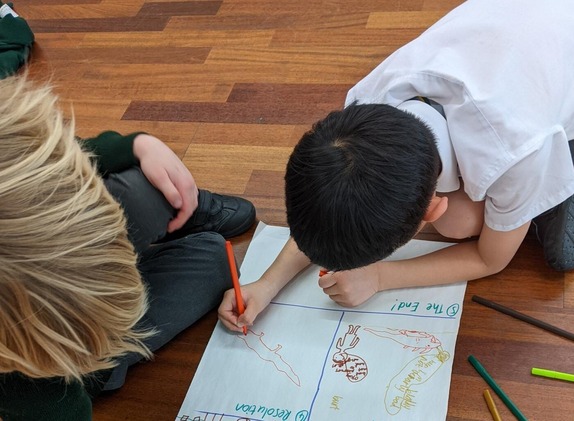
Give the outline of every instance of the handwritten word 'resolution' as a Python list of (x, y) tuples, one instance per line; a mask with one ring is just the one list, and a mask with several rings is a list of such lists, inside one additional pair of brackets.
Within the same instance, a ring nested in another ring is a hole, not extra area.
[(269, 419), (273, 419), (285, 421), (292, 419), (296, 421), (306, 421), (308, 418), (308, 410), (301, 410), (296, 413), (294, 418), (291, 418), (292, 412), (291, 410), (275, 408), (270, 408), (260, 405), (259, 406), (251, 404), (237, 404), (235, 408), (236, 411), (255, 416), (262, 420)]

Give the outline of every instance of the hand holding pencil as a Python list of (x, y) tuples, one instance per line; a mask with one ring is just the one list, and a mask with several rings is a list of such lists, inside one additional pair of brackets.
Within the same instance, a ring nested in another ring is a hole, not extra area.
[(247, 333), (247, 327), (252, 325), (256, 317), (267, 307), (278, 291), (274, 288), (270, 288), (269, 283), (261, 280), (241, 286), (237, 275), (237, 270), (231, 244), (226, 244), (226, 250), (233, 282), (233, 288), (225, 292), (222, 302), (218, 310), (218, 317), (225, 327), (232, 331)]

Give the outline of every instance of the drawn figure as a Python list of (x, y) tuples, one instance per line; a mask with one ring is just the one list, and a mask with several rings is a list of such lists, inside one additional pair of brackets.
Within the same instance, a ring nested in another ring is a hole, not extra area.
[(387, 386), (385, 397), (385, 408), (390, 415), (397, 415), (403, 408), (407, 410), (417, 405), (414, 398), (417, 391), (415, 387), (424, 383), (435, 374), (442, 365), (450, 358), (450, 354), (439, 347), (431, 353), (424, 355), (420, 355), (406, 364), (397, 375), (393, 377)]
[(333, 354), (332, 359), (333, 363), (332, 367), (335, 368), (335, 372), (344, 372), (348, 380), (352, 382), (358, 382), (364, 379), (368, 373), (368, 368), (364, 359), (356, 355), (347, 353), (348, 350), (353, 348), (359, 343), (360, 339), (357, 335), (357, 331), (362, 326), (358, 325), (349, 325), (347, 333), (342, 337), (338, 338), (336, 345), (338, 351)]
[(402, 345), (404, 349), (411, 348), (413, 352), (418, 352), (421, 354), (427, 353), (441, 346), (441, 342), (433, 335), (425, 332), (401, 329), (382, 328), (385, 330), (378, 330), (371, 328), (362, 328), (366, 331), (380, 337), (390, 339)]
[(278, 371), (285, 374), (294, 384), (300, 387), (300, 380), (297, 374), (293, 370), (291, 366), (285, 361), (279, 353), (282, 347), (279, 343), (274, 349), (269, 348), (263, 341), (264, 332), (257, 333), (249, 329), (248, 332), (251, 334), (243, 335), (237, 335), (236, 337), (241, 340), (244, 341), (248, 348), (255, 352), (261, 359), (272, 364), (275, 368)]

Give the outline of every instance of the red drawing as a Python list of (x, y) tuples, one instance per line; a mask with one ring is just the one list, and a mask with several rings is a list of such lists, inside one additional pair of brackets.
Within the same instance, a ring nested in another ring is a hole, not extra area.
[(427, 353), (441, 346), (441, 342), (433, 335), (426, 332), (401, 329), (382, 328), (384, 330), (378, 330), (371, 328), (364, 328), (364, 330), (380, 337), (390, 339), (402, 345), (404, 349), (411, 348), (413, 352), (418, 352), (421, 354)]
[(334, 353), (332, 357), (333, 363), (332, 367), (335, 368), (335, 372), (344, 372), (348, 380), (352, 382), (358, 382), (364, 379), (368, 373), (368, 368), (364, 359), (356, 355), (347, 353), (348, 350), (356, 347), (360, 340), (356, 333), (360, 326), (349, 325), (347, 333), (342, 337), (338, 338), (336, 345), (338, 351)]
[(263, 341), (264, 332), (259, 333), (259, 334), (249, 329), (248, 332), (251, 334), (243, 335), (237, 335), (236, 337), (244, 341), (248, 348), (255, 352), (262, 360), (273, 364), (276, 370), (283, 373), (295, 384), (300, 387), (300, 379), (289, 364), (285, 361), (279, 353), (282, 347), (279, 343), (274, 349), (269, 348)]

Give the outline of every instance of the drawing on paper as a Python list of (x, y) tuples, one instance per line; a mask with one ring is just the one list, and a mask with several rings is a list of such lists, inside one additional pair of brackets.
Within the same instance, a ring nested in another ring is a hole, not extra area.
[(385, 408), (390, 415), (397, 415), (403, 408), (409, 410), (416, 405), (414, 398), (418, 388), (416, 386), (421, 385), (431, 378), (446, 361), (450, 358), (450, 354), (439, 347), (432, 353), (418, 356), (406, 364), (401, 370), (388, 384), (385, 395)]
[(413, 352), (418, 352), (422, 354), (428, 353), (432, 350), (441, 346), (441, 342), (433, 335), (426, 332), (412, 330), (400, 329), (383, 328), (383, 330), (379, 330), (372, 328), (364, 328), (365, 331), (382, 338), (388, 338), (403, 346), (404, 349), (411, 348)]
[(387, 385), (384, 402), (386, 410), (389, 415), (396, 415), (403, 409), (409, 410), (416, 405), (415, 397), (418, 387), (430, 379), (450, 357), (449, 353), (442, 349), (441, 341), (433, 335), (426, 332), (413, 330), (385, 328), (380, 329), (368, 328), (362, 328), (366, 331), (378, 337), (389, 339), (400, 345), (405, 349), (409, 349), (414, 352), (421, 354), (407, 363), (391, 380)]
[[(450, 376), (466, 283), (432, 287), (393, 290), (377, 295), (360, 307), (348, 310), (328, 300), (316, 284), (319, 266), (311, 266), (302, 272), (273, 299), (267, 311), (259, 317), (255, 326), (251, 326), (247, 335), (234, 335), (218, 322), (180, 409), (177, 420), (230, 421), (257, 419), (264, 421), (280, 421), (415, 420), (444, 421), (447, 416)], [(291, 236), (288, 228), (267, 226), (256, 231), (240, 270), (244, 281), (258, 280)], [(410, 258), (447, 247), (445, 243), (426, 242), (413, 240), (393, 258)], [(213, 392), (219, 385), (236, 385), (239, 378), (241, 387), (229, 388), (222, 394)]]
[(350, 324), (347, 331), (344, 336), (338, 338), (336, 345), (337, 351), (333, 354), (332, 359), (333, 363), (332, 368), (335, 368), (335, 372), (343, 372), (348, 380), (354, 383), (362, 380), (368, 375), (368, 368), (364, 359), (357, 355), (347, 353), (347, 351), (356, 347), (360, 340), (359, 336), (357, 336), (357, 331), (362, 326), (358, 325), (355, 326)]
[(237, 338), (245, 342), (246, 346), (253, 351), (264, 361), (271, 363), (275, 368), (278, 371), (285, 374), (290, 380), (292, 382), (299, 387), (301, 386), (300, 380), (297, 374), (295, 373), (290, 364), (287, 363), (279, 353), (282, 348), (283, 347), (279, 344), (273, 349), (267, 346), (263, 340), (264, 332), (257, 333), (250, 329), (249, 329), (247, 335), (236, 335)]

